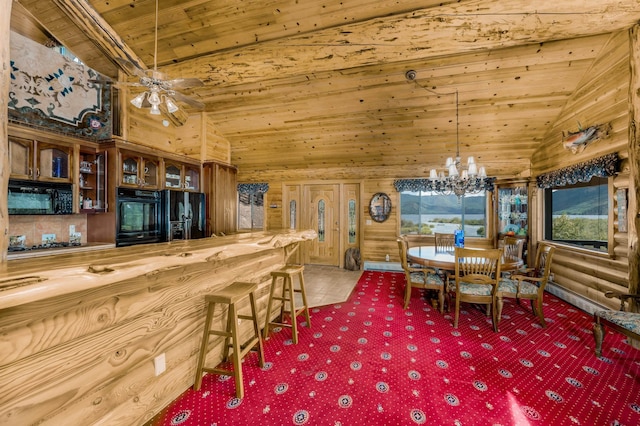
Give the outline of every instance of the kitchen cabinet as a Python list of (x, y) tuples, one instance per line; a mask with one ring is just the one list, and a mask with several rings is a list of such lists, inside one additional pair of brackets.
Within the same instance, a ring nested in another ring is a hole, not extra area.
[(44, 142), (40, 142), (36, 140), (11, 137), (9, 139), (9, 153), (11, 168), (11, 178), (17, 179), (71, 182), (71, 148), (67, 146)]
[(160, 162), (158, 158), (143, 155), (138, 153), (126, 151), (120, 151), (120, 167), (119, 186), (132, 187), (141, 187), (151, 189), (158, 189), (159, 166)]
[(107, 201), (106, 197), (107, 193), (107, 155), (106, 151), (100, 151), (90, 150), (84, 148), (80, 150), (79, 165), (79, 189), (80, 213), (90, 213), (105, 212), (107, 209)]
[(203, 179), (204, 185), (203, 192), (208, 193), (206, 211), (206, 227), (208, 235), (214, 234), (218, 235), (223, 234), (229, 234), (237, 232), (238, 197), (237, 186), (237, 168), (233, 166), (215, 162), (206, 162), (203, 166)]
[(178, 189), (188, 191), (199, 192), (200, 188), (200, 177), (201, 175), (199, 166), (187, 164), (169, 160), (165, 160), (164, 173), (165, 171), (165, 180), (164, 187), (167, 189)]

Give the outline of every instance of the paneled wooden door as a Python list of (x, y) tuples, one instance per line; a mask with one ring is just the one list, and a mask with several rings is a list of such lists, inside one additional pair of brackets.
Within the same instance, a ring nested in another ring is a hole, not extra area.
[(318, 234), (318, 238), (307, 245), (308, 253), (308, 262), (312, 264), (336, 266), (340, 267), (340, 184), (311, 184), (303, 186), (303, 199), (304, 207), (301, 212), (302, 229), (314, 229)]

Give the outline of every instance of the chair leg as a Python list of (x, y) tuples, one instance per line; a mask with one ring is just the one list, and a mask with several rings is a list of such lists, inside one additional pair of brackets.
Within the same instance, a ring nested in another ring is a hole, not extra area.
[(258, 339), (257, 343), (258, 347), (258, 352), (259, 366), (260, 368), (264, 367), (264, 352), (262, 339), (260, 337), (260, 328), (258, 322), (258, 312), (254, 293), (252, 292), (249, 294), (250, 300), (251, 311), (253, 319), (253, 324), (255, 335)]
[(215, 304), (211, 303), (207, 307), (207, 313), (205, 321), (203, 337), (201, 342), (201, 346), (196, 371), (196, 375), (194, 385), (194, 390), (198, 391), (200, 389), (202, 382), (202, 376), (207, 350), (209, 338), (209, 333), (211, 325), (211, 321), (214, 314)]
[(596, 321), (594, 325), (595, 350), (595, 354), (597, 357), (601, 357), (601, 352), (604, 335), (603, 329), (597, 318), (596, 317)]
[(503, 299), (501, 295), (498, 295), (496, 299), (496, 314), (497, 324), (499, 324), (501, 320), (501, 316), (503, 308)]
[(307, 301), (303, 273), (301, 273), (297, 276), (299, 276), (299, 285), (300, 287), (303, 304), (305, 317), (307, 325), (307, 327), (311, 327), (309, 310), (309, 306)]
[[(295, 301), (295, 296), (292, 279), (288, 277), (284, 279), (283, 287), (288, 290), (284, 291), (288, 291), (289, 295), (290, 311), (289, 309), (292, 331), (292, 338), (294, 344), (298, 344), (298, 336), (297, 323)], [(287, 296), (283, 296), (283, 298)]]
[[(498, 311), (497, 307), (498, 306), (493, 306), (492, 313), (492, 324), (494, 332), (498, 332), (498, 324), (497, 311)], [(495, 301), (492, 303), (495, 305)]]
[(460, 306), (460, 298), (458, 297), (456, 297), (454, 323), (454, 328), (458, 329), (458, 325)]
[(443, 314), (444, 310), (444, 298), (445, 300), (444, 294), (444, 290), (442, 289), (440, 289), (438, 294), (439, 306), (440, 313)]
[(241, 352), (241, 348), (239, 343), (238, 322), (237, 310), (234, 303), (229, 306), (230, 329), (229, 329), (233, 337), (231, 337), (233, 349), (232, 358), (233, 358), (234, 376), (236, 388), (236, 396), (238, 399), (242, 399), (244, 395), (244, 391), (242, 375)]
[(404, 307), (404, 309), (407, 309), (410, 301), (411, 293), (412, 291), (410, 282), (407, 282), (405, 288)]
[(531, 305), (533, 313), (538, 317), (543, 328), (546, 328), (546, 323), (544, 317), (542, 306), (542, 298), (538, 298), (536, 299), (532, 299), (531, 301)]
[(270, 288), (270, 292), (268, 300), (264, 329), (263, 330), (263, 339), (267, 339), (269, 334), (269, 324), (271, 321), (270, 316), (271, 318), (272, 310), (273, 300), (275, 292), (275, 288), (278, 280), (274, 277), (272, 280)]

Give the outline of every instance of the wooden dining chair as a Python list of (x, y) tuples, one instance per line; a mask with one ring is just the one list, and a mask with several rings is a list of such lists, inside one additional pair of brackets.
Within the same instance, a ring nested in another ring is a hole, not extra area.
[(494, 331), (498, 331), (498, 324), (496, 314), (496, 295), (500, 273), (500, 266), (503, 249), (460, 248), (456, 246), (455, 251), (455, 307), (454, 328), (458, 327), (460, 303), (465, 302), (482, 304), (487, 305), (487, 314), (492, 314), (492, 323)]
[(503, 247), (505, 256), (522, 259), (524, 250), (525, 239), (511, 236), (505, 236), (503, 239)]
[(401, 262), (406, 278), (406, 282), (404, 298), (404, 309), (408, 308), (413, 288), (420, 288), (428, 290), (434, 290), (438, 292), (438, 300), (440, 313), (444, 313), (444, 294), (445, 288), (443, 280), (434, 269), (426, 267), (415, 268), (410, 266), (407, 259), (407, 251), (408, 247), (406, 239), (398, 238), (397, 240)]
[(503, 306), (503, 297), (517, 298), (518, 304), (522, 298), (530, 300), (533, 313), (538, 317), (542, 326), (546, 327), (543, 310), (542, 311), (544, 291), (550, 275), (551, 262), (556, 247), (541, 242), (538, 245), (534, 267), (519, 270), (518, 274), (507, 277), (501, 277), (496, 298), (497, 311), (497, 319), (499, 323)]
[(436, 252), (454, 252), (455, 244), (455, 238), (454, 234), (440, 233), (434, 233), (435, 241)]

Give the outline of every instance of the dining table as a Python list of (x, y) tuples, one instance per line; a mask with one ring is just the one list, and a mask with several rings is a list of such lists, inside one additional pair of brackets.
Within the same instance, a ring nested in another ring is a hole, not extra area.
[[(418, 264), (432, 268), (450, 271), (455, 271), (455, 256), (454, 251), (437, 251), (435, 246), (431, 245), (419, 246), (410, 247), (407, 252), (407, 260), (411, 263)], [(522, 259), (510, 256), (503, 255), (500, 266), (501, 271), (507, 272), (517, 270), (522, 267), (524, 263)]]

